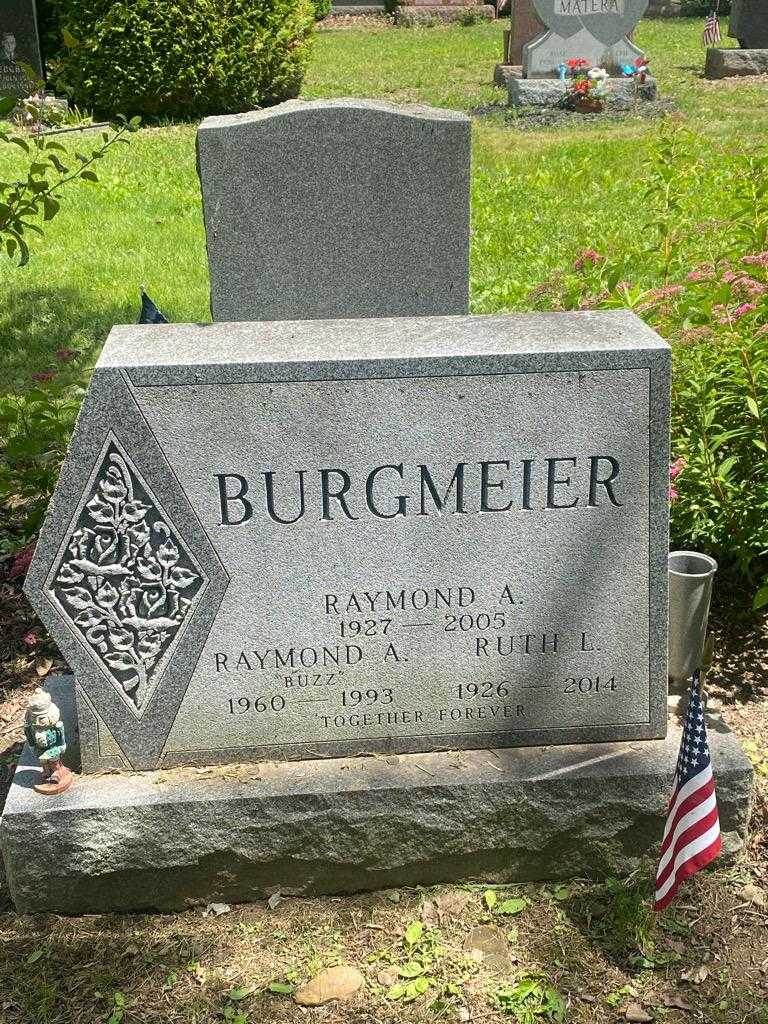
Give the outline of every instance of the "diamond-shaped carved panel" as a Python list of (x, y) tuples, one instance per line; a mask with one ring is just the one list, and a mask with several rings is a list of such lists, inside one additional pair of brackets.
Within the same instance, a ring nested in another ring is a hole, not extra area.
[(60, 608), (87, 644), (130, 710), (140, 718), (158, 683), (169, 651), (209, 579), (124, 451), (110, 438), (86, 500), (62, 556), (52, 568), (49, 587)]

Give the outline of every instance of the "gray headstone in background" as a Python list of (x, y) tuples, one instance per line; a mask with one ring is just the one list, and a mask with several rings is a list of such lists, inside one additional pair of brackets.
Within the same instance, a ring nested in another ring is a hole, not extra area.
[(585, 58), (591, 65), (604, 67), (613, 74), (617, 74), (621, 65), (634, 62), (642, 53), (627, 37), (648, 8), (648, 0), (533, 0), (538, 15), (549, 31), (528, 43), (523, 48), (523, 77), (557, 77), (558, 66), (572, 58)]
[(632, 64), (639, 57), (643, 56), (643, 52), (628, 39), (624, 38), (610, 45), (606, 45), (584, 28), (573, 37), (566, 39), (551, 31), (546, 32), (530, 42), (523, 47), (523, 63), (526, 78), (552, 79), (557, 77), (559, 65), (574, 57), (582, 57), (593, 66), (606, 68), (611, 74), (618, 75), (621, 65)]
[(729, 24), (729, 35), (738, 39), (741, 46), (747, 49), (757, 49), (768, 48), (768, 5), (765, 0), (733, 0)]
[(20, 98), (28, 96), (33, 90), (33, 85), (15, 58), (16, 53), (14, 36), (9, 33), (0, 34), (0, 99), (9, 97)]
[[(13, 36), (14, 60), (28, 64), (40, 78), (45, 77), (41, 53), (35, 0), (0, 0), (0, 62), (3, 58), (4, 37)], [(0, 84), (0, 95), (3, 89)], [(6, 38), (5, 45), (9, 45)]]
[(83, 766), (88, 772), (116, 764), (136, 768), (360, 753), (629, 740), (665, 734), (666, 687), (669, 347), (633, 314), (616, 312), (240, 324), (115, 327), (98, 362), (26, 583), (27, 594), (76, 673)]
[(198, 133), (198, 157), (210, 269), (212, 317), (216, 321), (265, 320), (460, 314), (468, 312), (470, 121), (463, 113), (424, 107), (400, 107), (379, 101), (339, 99), (310, 102), (295, 100), (258, 112), (204, 119)]

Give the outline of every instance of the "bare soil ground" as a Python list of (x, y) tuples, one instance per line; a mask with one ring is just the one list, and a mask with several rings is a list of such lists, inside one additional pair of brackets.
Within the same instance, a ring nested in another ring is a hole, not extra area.
[[(710, 698), (740, 737), (755, 766), (758, 783), (749, 847), (736, 865), (709, 869), (686, 886), (676, 904), (661, 916), (650, 912), (650, 879), (509, 886), (502, 890), (449, 886), (320, 899), (287, 898), (276, 904), (194, 909), (179, 915), (92, 916), (77, 918), (18, 916), (13, 910), (0, 872), (0, 1024), (177, 1024), (317, 1021), (326, 1024), (382, 1024), (439, 1020), (536, 1022), (563, 1019), (576, 1024), (622, 1021), (703, 1021), (715, 1024), (768, 1024), (768, 622), (730, 622), (715, 614), (713, 628), (718, 643), (709, 681)], [(33, 685), (63, 664), (13, 583), (0, 586), (0, 805), (20, 749), (23, 706)], [(326, 967), (340, 964), (358, 967), (366, 982), (351, 1000), (308, 1009), (294, 1003), (293, 989)]]

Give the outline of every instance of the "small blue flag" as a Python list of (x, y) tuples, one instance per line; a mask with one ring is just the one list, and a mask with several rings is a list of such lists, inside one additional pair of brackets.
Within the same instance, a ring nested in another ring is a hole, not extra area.
[(168, 323), (169, 321), (157, 307), (142, 288), (141, 291), (141, 309), (138, 324), (157, 324)]

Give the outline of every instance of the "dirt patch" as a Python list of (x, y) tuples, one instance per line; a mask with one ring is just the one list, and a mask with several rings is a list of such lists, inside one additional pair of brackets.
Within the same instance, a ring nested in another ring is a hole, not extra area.
[(499, 102), (489, 103), (471, 110), (470, 115), (478, 118), (493, 115), (503, 114), (506, 126), (520, 132), (548, 129), (572, 129), (594, 124), (642, 119), (653, 120), (677, 112), (678, 106), (672, 98), (653, 101), (644, 101), (627, 108), (612, 108), (599, 113), (582, 113), (558, 107), (535, 107), (511, 108), (505, 103)]

